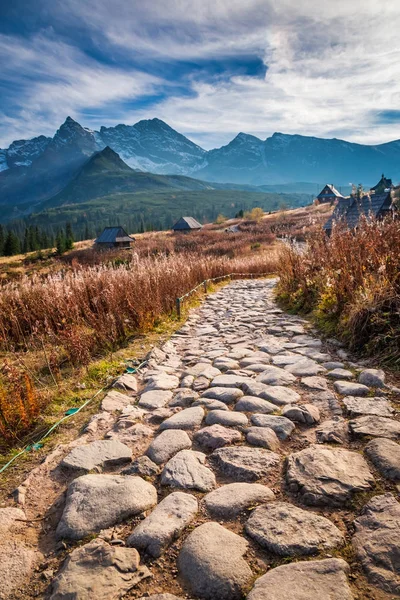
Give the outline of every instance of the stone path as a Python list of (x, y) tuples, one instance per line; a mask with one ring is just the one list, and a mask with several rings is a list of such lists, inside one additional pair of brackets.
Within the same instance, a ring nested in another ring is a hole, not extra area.
[(386, 599), (400, 597), (400, 424), (397, 414), (399, 391), (385, 382), (385, 372), (354, 363), (334, 339), (324, 344), (301, 318), (285, 314), (273, 303), (274, 280), (236, 281), (209, 297), (162, 349), (152, 350), (146, 367), (138, 377), (124, 375), (102, 401), (101, 412), (93, 417), (78, 441), (56, 449), (16, 492), (17, 503), (0, 510), (0, 599), (84, 600), (128, 598), (214, 600), (301, 600)]

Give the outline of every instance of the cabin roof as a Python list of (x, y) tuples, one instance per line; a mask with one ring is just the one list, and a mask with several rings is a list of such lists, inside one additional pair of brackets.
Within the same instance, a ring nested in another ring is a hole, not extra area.
[(106, 227), (100, 235), (95, 241), (95, 243), (111, 243), (130, 242), (134, 241), (134, 238), (130, 237), (126, 232), (120, 225), (115, 227)]
[[(342, 194), (335, 188), (333, 184), (326, 184), (319, 194), (318, 194), (317, 198), (321, 197), (323, 198), (330, 197), (343, 198)], [(328, 190), (325, 189), (328, 188)]]
[(375, 186), (371, 188), (371, 191), (375, 191), (378, 189), (382, 189), (382, 192), (384, 189), (391, 188), (392, 186), (392, 179), (388, 178), (386, 178), (383, 173), (382, 176), (380, 180)]
[(192, 217), (182, 217), (173, 225), (172, 229), (175, 230), (200, 229), (202, 226), (197, 220)]
[(334, 221), (343, 219), (349, 228), (353, 228), (357, 226), (361, 215), (377, 217), (383, 211), (389, 210), (392, 204), (391, 192), (386, 192), (381, 194), (366, 194), (360, 198), (353, 198), (340, 200), (332, 215), (327, 221), (324, 226), (324, 230), (330, 230)]

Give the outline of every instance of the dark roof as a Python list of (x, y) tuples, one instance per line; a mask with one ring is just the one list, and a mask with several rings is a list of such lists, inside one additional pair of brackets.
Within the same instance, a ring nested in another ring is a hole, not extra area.
[(196, 220), (192, 217), (182, 217), (173, 225), (172, 229), (175, 230), (183, 230), (198, 229), (202, 228), (202, 225)]
[(135, 240), (128, 235), (124, 229), (120, 226), (115, 227), (106, 227), (101, 234), (95, 241), (95, 243), (110, 243), (131, 242)]
[(333, 222), (343, 219), (349, 228), (353, 228), (357, 226), (361, 215), (378, 217), (382, 216), (386, 211), (390, 210), (392, 203), (391, 192), (386, 192), (382, 194), (367, 194), (360, 198), (353, 197), (348, 200), (339, 201), (332, 215), (324, 225), (324, 230), (331, 230)]
[(382, 194), (384, 190), (392, 187), (392, 180), (388, 178), (385, 178), (384, 174), (382, 174), (382, 176), (380, 180), (375, 186), (371, 188), (371, 191), (375, 191), (378, 190)]
[(341, 193), (332, 185), (334, 184), (326, 184), (319, 194), (318, 194), (317, 198), (341, 198), (343, 197)]

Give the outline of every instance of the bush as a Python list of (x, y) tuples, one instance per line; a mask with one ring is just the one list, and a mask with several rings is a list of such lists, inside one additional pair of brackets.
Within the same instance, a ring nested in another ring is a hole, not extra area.
[(384, 361), (400, 366), (400, 256), (399, 252), (400, 238), (400, 222), (389, 218), (383, 221), (362, 219), (357, 230), (353, 232), (337, 225), (329, 238), (321, 231), (310, 236), (306, 248), (288, 243), (283, 251), (279, 268), (280, 280), (278, 288), (278, 298), (288, 308), (298, 312), (311, 313), (323, 331), (341, 338), (347, 342), (352, 350), (379, 357)]

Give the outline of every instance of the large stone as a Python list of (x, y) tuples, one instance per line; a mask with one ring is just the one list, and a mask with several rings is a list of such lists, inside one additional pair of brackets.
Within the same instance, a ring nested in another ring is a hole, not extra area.
[(198, 406), (185, 409), (173, 415), (161, 423), (160, 428), (159, 426), (160, 431), (168, 429), (174, 429), (191, 430), (195, 428), (200, 426), (204, 416), (204, 411), (202, 407)]
[(239, 481), (245, 481), (250, 482), (269, 475), (273, 469), (279, 465), (280, 458), (279, 455), (263, 448), (255, 448), (244, 446), (234, 446), (236, 447), (221, 448), (214, 451), (211, 456), (222, 473), (226, 476)]
[(170, 390), (154, 390), (143, 393), (140, 398), (138, 405), (143, 408), (149, 409), (151, 410), (165, 407), (172, 398), (173, 394)]
[(365, 447), (364, 452), (374, 465), (377, 470), (385, 477), (394, 481), (400, 482), (400, 445), (390, 439), (382, 438), (378, 438), (370, 441)]
[(228, 428), (218, 424), (215, 424), (198, 430), (194, 435), (194, 441), (206, 450), (211, 451), (216, 449), (236, 442), (240, 442), (242, 438), (242, 434), (236, 430)]
[(137, 458), (133, 461), (129, 467), (121, 471), (121, 474), (126, 475), (138, 475), (144, 477), (152, 477), (158, 475), (160, 471), (160, 467), (155, 463), (151, 461), (149, 457), (142, 455)]
[(290, 405), (284, 407), (282, 411), (282, 416), (288, 418), (296, 423), (300, 423), (304, 424), (311, 425), (318, 423), (320, 419), (320, 415), (319, 411), (317, 407), (311, 404), (301, 404), (292, 406)]
[(194, 401), (195, 401), (199, 398), (199, 394), (193, 390), (187, 389), (178, 389), (175, 394), (173, 398), (169, 401), (168, 405), (172, 407), (182, 407), (186, 408), (192, 405)]
[(284, 386), (292, 383), (296, 381), (296, 377), (292, 374), (286, 370), (278, 367), (272, 366), (267, 366), (264, 372), (257, 376), (256, 381), (260, 382), (266, 385), (277, 386)]
[(197, 376), (195, 377), (202, 376), (208, 379), (212, 379), (217, 376), (222, 374), (218, 367), (217, 369), (209, 364), (205, 363), (199, 363), (194, 366), (190, 367), (186, 370), (185, 374), (192, 375)]
[(135, 423), (134, 425), (127, 427), (125, 422), (117, 422), (114, 426), (114, 428), (106, 433), (106, 437), (112, 440), (116, 440), (124, 444), (131, 444), (135, 449), (135, 453), (139, 450), (142, 451), (150, 438), (154, 436), (154, 431), (149, 427), (141, 423)]
[(276, 502), (266, 504), (254, 510), (245, 526), (246, 532), (262, 546), (271, 552), (283, 556), (294, 556), (315, 554), (322, 550), (330, 550), (344, 543), (344, 537), (338, 528), (326, 518), (284, 502)]
[(301, 501), (309, 505), (316, 505), (339, 506), (347, 502), (356, 493), (370, 490), (374, 480), (366, 462), (360, 454), (343, 449), (314, 445), (289, 456), (287, 460), (287, 473), (286, 478), (290, 490), (299, 494)]
[(370, 415), (366, 416), (359, 417), (349, 422), (350, 432), (356, 437), (363, 437), (367, 436), (378, 437), (383, 437), (391, 439), (400, 439), (400, 422), (393, 419)]
[(391, 493), (379, 496), (375, 496), (363, 507), (361, 515), (354, 521), (355, 533), (352, 541), (356, 553), (367, 575), (369, 581), (387, 592), (400, 596), (400, 505)]
[(137, 379), (133, 375), (125, 373), (117, 379), (113, 386), (114, 388), (121, 389), (128, 392), (137, 392), (138, 386)]
[(239, 388), (215, 387), (211, 387), (211, 388), (202, 393), (202, 398), (205, 398), (217, 400), (226, 404), (232, 404), (241, 397), (243, 396), (243, 392)]
[(328, 385), (327, 381), (324, 377), (316, 376), (311, 376), (307, 377), (303, 377), (300, 382), (306, 387), (310, 389), (324, 391), (328, 389)]
[(354, 378), (354, 374), (350, 371), (346, 369), (340, 368), (336, 368), (327, 373), (327, 377), (328, 377), (333, 380), (350, 380)]
[(132, 457), (132, 450), (122, 443), (115, 440), (98, 440), (85, 445), (75, 447), (61, 462), (61, 466), (69, 469), (75, 471), (89, 472), (96, 468), (105, 468), (117, 466), (131, 461)]
[(377, 369), (364, 369), (360, 374), (358, 379), (361, 384), (372, 387), (381, 388), (385, 387), (385, 374), (383, 370)]
[(301, 377), (312, 376), (316, 375), (321, 372), (325, 372), (324, 368), (314, 360), (307, 358), (303, 358), (303, 360), (295, 363), (296, 364), (290, 364), (285, 366), (284, 369), (290, 373), (297, 376)]
[(27, 547), (22, 540), (26, 532), (25, 514), (21, 509), (10, 507), (0, 508), (0, 598), (6, 600), (10, 598), (14, 598), (14, 594), (17, 590), (30, 580), (37, 560), (42, 558), (41, 554)]
[(112, 526), (130, 517), (149, 509), (157, 503), (157, 493), (155, 487), (139, 477), (112, 475), (85, 475), (74, 480), (68, 487), (66, 502), (63, 514), (57, 528), (56, 534), (58, 538), (65, 538), (75, 540), (81, 539), (90, 534)]
[(251, 421), (254, 426), (261, 427), (266, 427), (272, 429), (280, 440), (284, 440), (288, 438), (291, 434), (295, 428), (294, 423), (289, 419), (285, 417), (281, 416), (267, 415), (259, 414), (255, 414), (251, 416)]
[(219, 424), (224, 426), (239, 427), (247, 426), (248, 422), (247, 416), (239, 412), (229, 411), (225, 411), (213, 410), (208, 413), (205, 420), (206, 424), (209, 425)]
[(348, 424), (346, 420), (339, 416), (336, 416), (319, 424), (316, 430), (316, 438), (318, 443), (335, 443), (342, 444), (346, 442), (348, 438)]
[(101, 406), (101, 411), (111, 412), (122, 411), (125, 407), (131, 403), (132, 398), (115, 390), (110, 390), (107, 394), (102, 401)]
[(246, 439), (248, 443), (252, 445), (262, 447), (274, 451), (278, 450), (280, 443), (278, 438), (275, 432), (271, 428), (265, 427), (258, 427), (254, 426), (247, 429), (246, 432)]
[(258, 579), (246, 600), (308, 600), (317, 598), (323, 600), (354, 600), (347, 579), (347, 575), (350, 570), (348, 564), (342, 559), (331, 558), (317, 561), (300, 561), (274, 568)]
[(191, 448), (192, 443), (188, 435), (185, 431), (177, 429), (167, 429), (169, 430), (162, 431), (151, 443), (146, 452), (146, 453), (153, 462), (157, 464), (161, 464), (165, 463), (177, 453), (182, 450)]
[(139, 523), (132, 532), (127, 541), (128, 546), (132, 546), (154, 557), (159, 557), (164, 551), (180, 534), (184, 529), (194, 518), (198, 510), (198, 504), (197, 500), (194, 496), (180, 492), (174, 492), (162, 500), (149, 516)]
[(389, 401), (380, 397), (368, 398), (347, 396), (343, 399), (343, 403), (349, 416), (374, 415), (384, 417), (391, 417), (394, 411)]
[(225, 410), (225, 411), (229, 410), (228, 406), (222, 402), (221, 401), (210, 398), (204, 398), (202, 397), (200, 398), (194, 402), (192, 406), (200, 406), (204, 407), (207, 411), (214, 410)]
[(235, 518), (242, 512), (258, 504), (274, 500), (274, 493), (266, 486), (255, 483), (242, 483), (238, 482), (225, 485), (207, 494), (204, 499), (207, 510), (213, 518), (230, 520)]
[(284, 367), (289, 365), (293, 365), (297, 363), (305, 360), (303, 356), (299, 354), (291, 352), (286, 352), (288, 353), (283, 353), (273, 356), (272, 363), (276, 366), (280, 367)]
[(151, 377), (148, 380), (145, 388), (145, 392), (153, 390), (171, 390), (177, 388), (179, 385), (179, 378), (175, 376), (164, 373), (159, 373)]
[[(211, 387), (219, 387), (236, 388), (234, 387), (240, 388), (249, 381), (248, 377), (238, 375), (234, 375), (224, 374), (226, 375), (221, 375), (214, 378), (211, 383)], [(220, 397), (216, 399), (221, 399)]]
[(134, 587), (143, 579), (150, 576), (150, 571), (144, 566), (140, 566), (140, 556), (135, 549), (113, 546), (100, 539), (96, 539), (81, 547), (75, 548), (67, 558), (53, 583), (50, 600), (117, 600)]
[(269, 401), (278, 406), (295, 403), (301, 398), (297, 392), (288, 387), (267, 385), (251, 379), (250, 382), (243, 387), (245, 393), (251, 396), (255, 396), (265, 400)]
[(204, 492), (211, 491), (216, 485), (215, 477), (212, 471), (204, 465), (206, 459), (206, 455), (200, 452), (188, 450), (182, 450), (169, 460), (162, 471), (161, 478), (161, 484), (186, 489), (194, 489)]
[(235, 404), (235, 411), (252, 412), (263, 414), (269, 414), (277, 411), (277, 407), (270, 402), (261, 398), (256, 397), (252, 396), (244, 396)]
[(237, 600), (241, 599), (253, 576), (251, 569), (243, 558), (249, 543), (243, 538), (214, 522), (210, 522), (202, 525), (193, 531), (186, 540), (178, 557), (178, 566), (180, 574), (184, 582), (193, 594), (207, 600)]
[(338, 380), (334, 382), (334, 387), (336, 391), (340, 394), (344, 396), (367, 396), (369, 392), (369, 388), (361, 383), (350, 382), (348, 381)]

